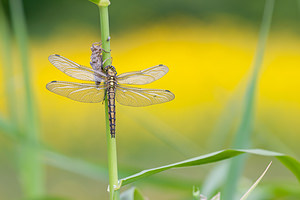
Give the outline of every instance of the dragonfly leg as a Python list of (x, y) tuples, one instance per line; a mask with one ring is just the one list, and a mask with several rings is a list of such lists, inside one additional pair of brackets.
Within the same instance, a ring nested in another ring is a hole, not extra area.
[(102, 41), (98, 42), (94, 42), (92, 45), (93, 48), (95, 48), (95, 46), (101, 46), (102, 45)]
[(102, 63), (102, 67), (106, 61), (110, 59), (111, 59), (111, 63), (112, 61), (112, 57), (105, 59)]
[(110, 51), (112, 50), (107, 51), (102, 48), (101, 48), (103, 52), (108, 53), (112, 52)]

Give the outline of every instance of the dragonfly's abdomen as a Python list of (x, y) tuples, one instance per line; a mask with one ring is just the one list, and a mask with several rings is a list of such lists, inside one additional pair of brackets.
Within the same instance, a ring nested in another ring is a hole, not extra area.
[(115, 134), (116, 118), (115, 113), (116, 115), (115, 108), (115, 88), (114, 86), (110, 86), (107, 91), (108, 107), (108, 112), (110, 124), (110, 133), (112, 138), (115, 138)]

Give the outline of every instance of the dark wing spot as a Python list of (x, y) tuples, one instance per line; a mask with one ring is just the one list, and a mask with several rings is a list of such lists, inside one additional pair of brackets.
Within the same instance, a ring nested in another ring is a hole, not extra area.
[(53, 55), (60, 57), (60, 55), (56, 54)]
[(51, 81), (51, 83), (54, 83), (58, 81), (56, 81)]
[(165, 90), (167, 92), (171, 92), (169, 90)]
[(159, 64), (159, 66), (163, 66), (163, 64)]

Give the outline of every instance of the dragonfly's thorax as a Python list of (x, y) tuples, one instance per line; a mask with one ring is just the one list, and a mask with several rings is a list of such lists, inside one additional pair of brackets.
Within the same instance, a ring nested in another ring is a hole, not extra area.
[(115, 68), (112, 66), (107, 66), (106, 70), (107, 76), (106, 82), (108, 86), (109, 87), (113, 87), (115, 86), (117, 82), (116, 77), (116, 73), (117, 75)]
[(116, 76), (117, 73), (114, 67), (115, 66), (110, 65), (108, 66), (106, 66), (105, 69), (108, 76)]
[(117, 81), (116, 80), (116, 76), (108, 76), (106, 83), (107, 83), (108, 87), (114, 87), (116, 85)]

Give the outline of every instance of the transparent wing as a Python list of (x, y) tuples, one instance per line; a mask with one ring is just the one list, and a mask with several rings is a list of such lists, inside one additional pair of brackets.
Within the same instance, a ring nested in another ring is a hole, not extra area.
[(70, 76), (77, 79), (87, 81), (103, 82), (106, 76), (107, 75), (99, 71), (96, 71), (92, 69), (78, 64), (62, 56), (55, 54), (51, 55), (50, 55), (48, 59), (53, 65), (61, 71)]
[(121, 75), (117, 76), (117, 79), (120, 84), (127, 84), (140, 85), (147, 84), (159, 79), (165, 75), (168, 71), (169, 70), (167, 66), (161, 65), (157, 65), (141, 71), (131, 72), (120, 74)]
[(167, 102), (173, 100), (175, 97), (173, 93), (168, 90), (156, 89), (146, 89), (131, 87), (126, 87), (119, 85), (117, 85), (116, 90), (116, 100), (121, 104), (128, 106), (132, 106), (137, 107), (146, 106)]
[(103, 101), (106, 89), (106, 85), (97, 85), (93, 84), (77, 83), (70, 82), (56, 81), (52, 81), (46, 85), (46, 88), (50, 91), (57, 94), (71, 99), (76, 101), (88, 103), (95, 103)]

